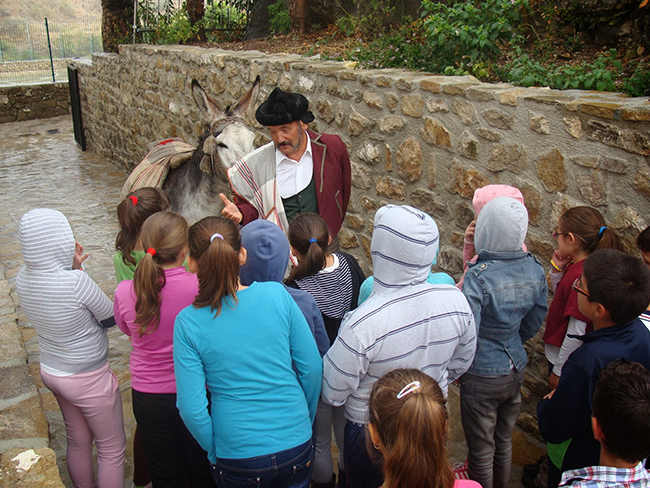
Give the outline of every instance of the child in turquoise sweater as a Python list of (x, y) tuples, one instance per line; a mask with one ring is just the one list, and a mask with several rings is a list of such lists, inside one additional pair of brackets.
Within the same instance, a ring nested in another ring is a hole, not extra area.
[[(232, 479), (240, 481), (255, 480), (259, 486), (309, 486), (313, 452), (312, 429), (322, 381), (322, 363), (314, 338), (300, 309), (281, 283), (265, 282), (242, 286), (239, 280), (239, 269), (246, 259), (246, 251), (241, 245), (239, 230), (232, 221), (219, 217), (207, 217), (192, 226), (189, 233), (190, 254), (187, 260), (190, 270), (197, 273), (200, 291), (193, 304), (181, 311), (176, 320), (174, 331), (174, 361), (179, 411), (187, 427), (207, 453), (213, 468), (213, 475), (220, 487)], [(206, 386), (211, 396), (211, 411), (207, 411)]]

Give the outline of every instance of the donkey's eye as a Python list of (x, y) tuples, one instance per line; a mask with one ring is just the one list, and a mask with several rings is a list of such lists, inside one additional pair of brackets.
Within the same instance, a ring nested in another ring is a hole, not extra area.
[(218, 142), (217, 145), (218, 147), (223, 148), (227, 148), (229, 147), (225, 144), (221, 142)]

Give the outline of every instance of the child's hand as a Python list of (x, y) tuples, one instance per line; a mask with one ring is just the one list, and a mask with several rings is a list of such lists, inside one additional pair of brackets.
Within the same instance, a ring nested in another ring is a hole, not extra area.
[(468, 242), (474, 242), (474, 236), (475, 232), (476, 220), (473, 220), (468, 226), (466, 229), (464, 239)]
[(553, 391), (557, 388), (559, 381), (560, 377), (555, 374), (556, 373), (551, 373), (548, 379), (548, 385), (549, 389)]
[(559, 251), (560, 250), (556, 249), (553, 254), (553, 255), (552, 259), (556, 266), (560, 268), (560, 269), (564, 269), (566, 265), (570, 262), (571, 262), (571, 257), (569, 256), (563, 257), (565, 256), (560, 255)]
[(543, 399), (551, 399), (553, 396), (556, 390), (555, 389), (553, 390), (543, 397)]
[(75, 241), (75, 254), (73, 260), (72, 269), (79, 269), (83, 270), (82, 264), (89, 256), (89, 254), (83, 254), (84, 249), (82, 245)]

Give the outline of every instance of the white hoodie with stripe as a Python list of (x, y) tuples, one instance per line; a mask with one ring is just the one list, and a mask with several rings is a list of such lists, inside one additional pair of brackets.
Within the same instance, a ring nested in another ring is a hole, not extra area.
[(48, 209), (35, 209), (22, 216), (20, 224), (20, 244), (25, 265), (16, 276), (16, 287), (21, 306), (38, 335), (41, 365), (46, 371), (61, 375), (89, 372), (99, 369), (108, 360), (108, 340), (105, 327), (114, 325), (112, 302), (89, 276), (81, 270), (73, 270), (72, 266), (75, 250), (75, 239), (66, 217), (59, 211)]
[(465, 297), (454, 285), (430, 285), (426, 280), (439, 246), (438, 228), (430, 216), (413, 207), (386, 205), (376, 212), (371, 248), (374, 274), (373, 290), (369, 298), (355, 310), (345, 315), (337, 339), (324, 358), (324, 375), (322, 397), (325, 402), (336, 406), (346, 404), (345, 414), (348, 420), (361, 424), (367, 423), (367, 404), (373, 384), (384, 374), (398, 368), (412, 368), (419, 369), (434, 378), (446, 395), (448, 383), (460, 377), (471, 365), (476, 347), (476, 333), (473, 316)]

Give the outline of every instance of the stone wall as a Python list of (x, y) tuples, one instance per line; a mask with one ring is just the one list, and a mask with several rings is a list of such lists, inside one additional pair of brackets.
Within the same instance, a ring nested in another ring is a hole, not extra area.
[[(20, 488), (34, 487), (63, 488), (56, 462), (54, 451), (49, 448), (49, 435), (48, 424), (35, 381), (40, 378), (38, 371), (29, 366), (16, 311), (15, 297), (11, 292), (5, 277), (5, 266), (0, 265), (0, 486)], [(8, 248), (5, 236), (0, 239), (7, 253), (17, 250)]]
[(71, 113), (69, 88), (67, 83), (52, 83), (37, 85), (27, 85), (4, 88), (0, 88), (0, 123), (47, 118)]
[[(314, 130), (339, 134), (349, 147), (353, 168), (353, 192), (341, 239), (342, 246), (359, 258), (365, 271), (372, 271), (369, 252), (374, 211), (386, 202), (411, 204), (428, 212), (436, 219), (442, 236), (438, 267), (458, 278), (462, 270), (461, 252), (464, 229), (474, 217), (471, 201), (474, 189), (493, 182), (517, 186), (524, 194), (530, 218), (527, 246), (546, 264), (556, 246), (551, 236), (561, 212), (574, 205), (593, 205), (603, 213), (609, 226), (619, 232), (632, 250), (635, 237), (650, 221), (650, 139), (650, 101), (646, 98), (632, 99), (617, 93), (565, 91), (481, 83), (472, 77), (446, 77), (396, 70), (356, 70), (347, 62), (326, 62), (294, 55), (268, 55), (257, 52), (231, 52), (193, 47), (121, 46), (119, 54), (94, 55), (91, 64), (79, 65), (83, 114), (88, 148), (125, 167), (132, 167), (143, 158), (148, 141), (177, 136), (194, 143), (204, 130), (190, 92), (191, 79), (196, 77), (223, 108), (240, 97), (259, 73), (262, 79), (261, 101), (275, 86), (307, 95), (315, 115)], [(526, 407), (520, 423), (531, 431), (535, 422), (531, 414), (538, 398), (545, 393), (546, 363), (539, 337), (530, 345), (531, 363), (524, 393)]]

